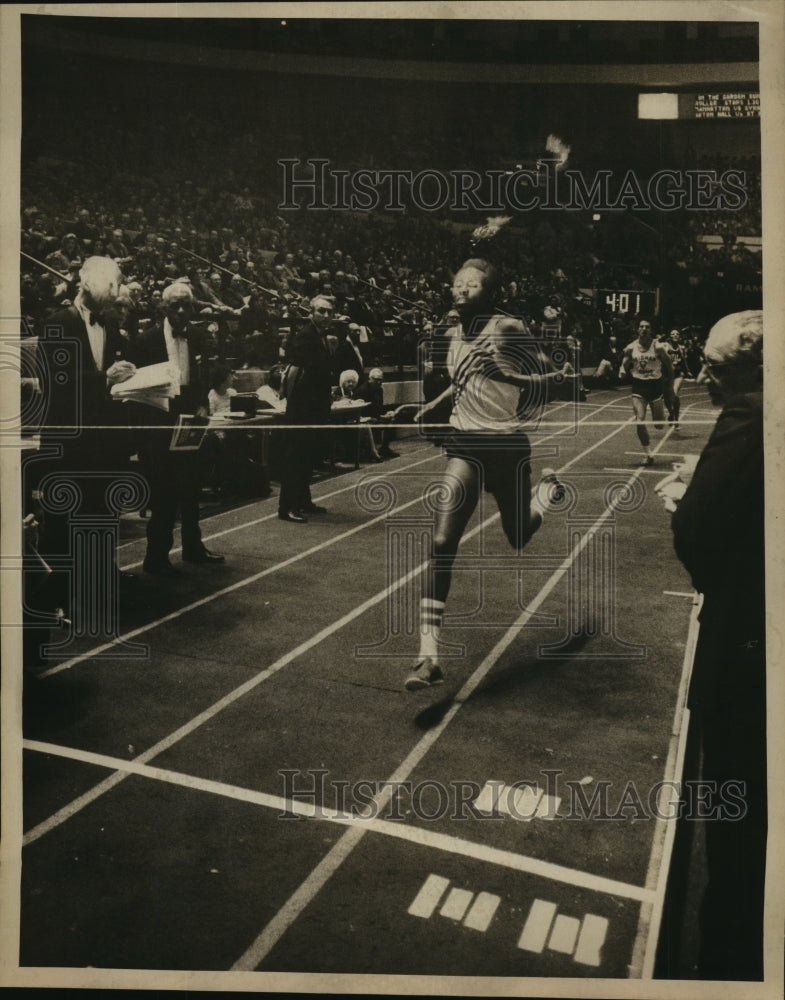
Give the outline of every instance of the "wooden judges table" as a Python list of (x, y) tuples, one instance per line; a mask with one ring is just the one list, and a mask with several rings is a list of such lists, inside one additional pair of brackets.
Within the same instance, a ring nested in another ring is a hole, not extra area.
[[(219, 414), (210, 417), (209, 426), (211, 430), (222, 430), (236, 433), (260, 427), (267, 429), (250, 432), (254, 440), (252, 448), (254, 457), (267, 468), (270, 464), (271, 426), (278, 425), (283, 432), (287, 425), (286, 412), (269, 409), (261, 409), (252, 414), (239, 411)], [(354, 468), (359, 468), (361, 438), (360, 429), (367, 425), (360, 422), (360, 418), (370, 407), (370, 403), (364, 400), (340, 399), (331, 404), (331, 423), (325, 426), (325, 432), (331, 428), (341, 428), (353, 424), (357, 424), (356, 443), (354, 454)], [(334, 456), (334, 441), (330, 452)]]

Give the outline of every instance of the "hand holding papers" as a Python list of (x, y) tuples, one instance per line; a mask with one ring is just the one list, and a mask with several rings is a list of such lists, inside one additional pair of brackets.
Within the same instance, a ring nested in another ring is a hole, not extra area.
[(123, 401), (128, 400), (153, 406), (168, 413), (170, 400), (179, 392), (179, 381), (169, 362), (163, 362), (137, 369), (131, 377), (112, 386), (111, 393), (112, 398)]

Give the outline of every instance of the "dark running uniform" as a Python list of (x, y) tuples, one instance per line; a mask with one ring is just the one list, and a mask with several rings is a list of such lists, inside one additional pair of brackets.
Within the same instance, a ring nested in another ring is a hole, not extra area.
[(686, 361), (684, 349), (681, 345), (676, 345), (668, 341), (663, 341), (662, 345), (669, 357), (672, 365), (675, 378), (685, 377), (687, 373), (686, 366)]

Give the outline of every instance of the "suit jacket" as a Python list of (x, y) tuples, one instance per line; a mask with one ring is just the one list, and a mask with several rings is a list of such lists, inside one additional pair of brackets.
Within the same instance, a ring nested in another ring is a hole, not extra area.
[[(172, 435), (170, 428), (181, 414), (195, 414), (201, 406), (208, 410), (209, 374), (203, 335), (198, 327), (188, 326), (189, 362), (189, 384), (181, 386), (180, 395), (170, 400), (168, 413), (144, 404), (129, 403), (135, 428), (135, 443), (148, 476), (153, 470), (158, 474), (166, 474), (171, 468), (169, 448)], [(140, 368), (169, 361), (162, 322), (140, 334), (133, 343), (131, 360)], [(181, 453), (180, 463), (186, 461), (189, 455), (196, 457), (195, 453)]]
[(699, 643), (690, 701), (714, 696), (711, 688), (721, 681), (718, 674), (722, 662), (729, 661), (729, 670), (735, 670), (741, 645), (755, 640), (762, 644), (765, 637), (765, 568), (763, 422), (762, 391), (736, 396), (728, 401), (700, 458), (688, 488), (672, 518), (675, 550), (689, 573), (696, 589), (704, 595)]
[(126, 423), (122, 405), (111, 398), (105, 372), (115, 361), (128, 358), (128, 342), (121, 336), (118, 327), (107, 324), (104, 351), (100, 366), (95, 363), (85, 323), (76, 307), (69, 306), (52, 314), (43, 325), (38, 344), (38, 352), (42, 374), (42, 390), (47, 403), (42, 425), (42, 442), (56, 442), (63, 446), (63, 460), (79, 468), (104, 468), (116, 456), (125, 460), (128, 455), (128, 438), (122, 431)]
[(287, 348), (287, 361), (298, 368), (297, 376), (286, 381), (287, 420), (296, 423), (328, 423), (330, 418), (332, 375), (332, 357), (321, 333), (311, 321), (307, 321), (293, 336)]
[[(189, 350), (189, 384), (182, 386), (180, 396), (170, 400), (169, 422), (174, 423), (179, 415), (185, 413), (194, 414), (201, 407), (209, 409), (208, 399), (209, 387), (209, 368), (203, 335), (199, 328), (192, 325), (187, 330)], [(159, 323), (140, 334), (133, 343), (130, 351), (132, 359), (138, 368), (168, 361), (163, 324)]]

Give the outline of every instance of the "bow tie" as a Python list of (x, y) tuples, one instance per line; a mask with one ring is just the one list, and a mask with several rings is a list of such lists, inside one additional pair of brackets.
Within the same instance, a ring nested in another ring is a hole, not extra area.
[(186, 330), (180, 331), (179, 333), (173, 330), (172, 331), (172, 335), (174, 339), (188, 340), (188, 331)]
[(105, 326), (105, 318), (102, 314), (90, 312), (89, 317), (89, 321), (91, 325), (97, 325), (103, 327)]

